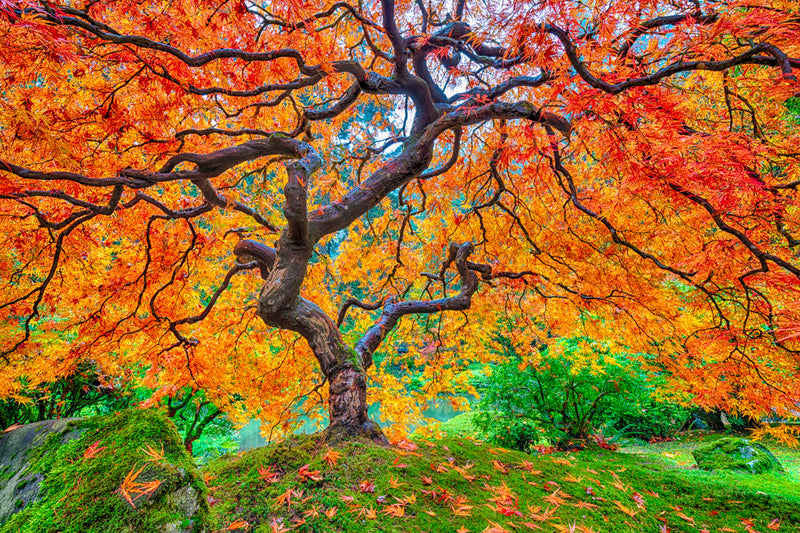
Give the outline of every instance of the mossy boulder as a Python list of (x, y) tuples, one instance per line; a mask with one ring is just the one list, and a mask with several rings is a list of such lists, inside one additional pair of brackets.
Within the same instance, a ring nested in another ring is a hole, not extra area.
[(707, 444), (696, 449), (692, 453), (699, 468), (705, 470), (735, 470), (758, 474), (774, 470), (783, 471), (783, 467), (774, 455), (764, 446), (742, 438), (726, 437)]
[(206, 487), (172, 422), (157, 411), (136, 409), (102, 417), (48, 421), (22, 426), (0, 435), (0, 533), (98, 532), (133, 533), (185, 533), (206, 531), (207, 514)]

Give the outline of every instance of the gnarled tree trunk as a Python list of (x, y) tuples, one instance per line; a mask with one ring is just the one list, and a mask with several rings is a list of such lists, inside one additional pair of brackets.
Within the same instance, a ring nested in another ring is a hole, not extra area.
[(322, 372), (329, 384), (329, 426), (327, 430), (332, 438), (362, 436), (383, 443), (387, 441), (379, 426), (368, 418), (366, 395), (366, 371), (371, 361), (365, 362), (356, 351), (346, 345), (335, 322), (314, 303), (300, 296), (300, 291), (315, 242), (308, 229), (305, 194), (313, 166), (302, 162), (287, 165), (289, 178), (285, 190), (286, 202), (284, 213), (289, 223), (282, 233), (275, 249), (251, 240), (241, 240), (233, 250), (239, 261), (257, 261), (265, 283), (259, 295), (258, 315), (267, 325), (296, 332), (304, 337), (315, 356)]
[[(380, 442), (387, 442), (378, 425), (368, 419), (366, 396), (366, 372), (372, 364), (372, 354), (401, 318), (408, 314), (428, 314), (467, 309), (478, 286), (477, 271), (486, 279), (491, 279), (491, 267), (466, 261), (473, 250), (472, 244), (452, 245), (438, 277), (444, 282), (446, 270), (454, 264), (460, 276), (461, 290), (457, 295), (430, 301), (397, 301), (392, 297), (385, 300), (380, 318), (365, 334), (353, 350), (344, 343), (337, 325), (319, 306), (299, 295), (314, 247), (321, 237), (347, 226), (376, 204), (391, 191), (421, 174), (431, 162), (433, 144), (440, 133), (459, 125), (445, 120), (418, 137), (390, 164), (375, 172), (369, 179), (338, 202), (336, 208), (322, 209), (321, 213), (310, 217), (307, 208), (307, 194), (313, 173), (321, 166), (321, 160), (312, 147), (304, 143), (288, 143), (285, 148), (296, 160), (286, 164), (287, 182), (284, 191), (284, 216), (287, 222), (275, 249), (251, 240), (241, 240), (233, 250), (239, 261), (256, 261), (265, 280), (258, 299), (258, 314), (267, 325), (297, 332), (308, 342), (329, 385), (329, 426), (326, 431), (334, 438), (364, 436)], [(361, 308), (378, 308), (355, 302)]]

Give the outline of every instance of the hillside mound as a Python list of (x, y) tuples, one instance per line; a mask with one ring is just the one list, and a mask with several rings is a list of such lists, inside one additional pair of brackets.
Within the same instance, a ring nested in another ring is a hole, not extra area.
[(212, 530), (265, 533), (284, 532), (456, 532), (495, 533), (538, 530), (551, 531), (743, 531), (775, 529), (776, 525), (800, 526), (800, 501), (691, 478), (641, 461), (633, 456), (596, 449), (573, 453), (532, 456), (467, 439), (403, 442), (394, 447), (383, 447), (364, 440), (333, 446), (317, 436), (302, 436), (281, 444), (215, 460), (204, 469), (210, 496)]

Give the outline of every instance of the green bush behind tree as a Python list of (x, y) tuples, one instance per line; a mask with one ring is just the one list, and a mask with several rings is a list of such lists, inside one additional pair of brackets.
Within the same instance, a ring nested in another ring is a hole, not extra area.
[(497, 365), (476, 383), (482, 395), (473, 421), (486, 438), (505, 447), (529, 452), (536, 445), (564, 446), (572, 440), (585, 439), (594, 434), (613, 440), (625, 437), (645, 440), (667, 437), (679, 429), (689, 417), (689, 411), (680, 405), (658, 399), (657, 390), (665, 384), (662, 377), (645, 374), (639, 362), (624, 356), (612, 354), (588, 339), (577, 337), (559, 340), (559, 349), (540, 347), (540, 357), (533, 361), (525, 361), (512, 345), (502, 338), (497, 339), (507, 362)]

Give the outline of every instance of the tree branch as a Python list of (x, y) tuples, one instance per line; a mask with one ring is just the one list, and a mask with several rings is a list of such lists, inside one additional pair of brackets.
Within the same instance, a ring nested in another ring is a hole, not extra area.
[[(449, 250), (449, 255), (442, 268), (442, 273), (454, 263), (461, 279), (461, 290), (457, 295), (428, 301), (405, 301), (399, 302), (393, 297), (387, 298), (384, 304), (382, 313), (376, 324), (371, 327), (358, 342), (355, 346), (355, 350), (359, 354), (364, 370), (372, 365), (372, 355), (383, 340), (403, 316), (410, 314), (429, 314), (450, 311), (464, 310), (470, 307), (473, 294), (477, 291), (479, 284), (477, 276), (466, 259), (473, 252), (474, 246), (469, 242), (461, 245), (451, 244)], [(490, 267), (483, 265), (473, 265), (479, 268), (487, 268), (491, 271)]]

